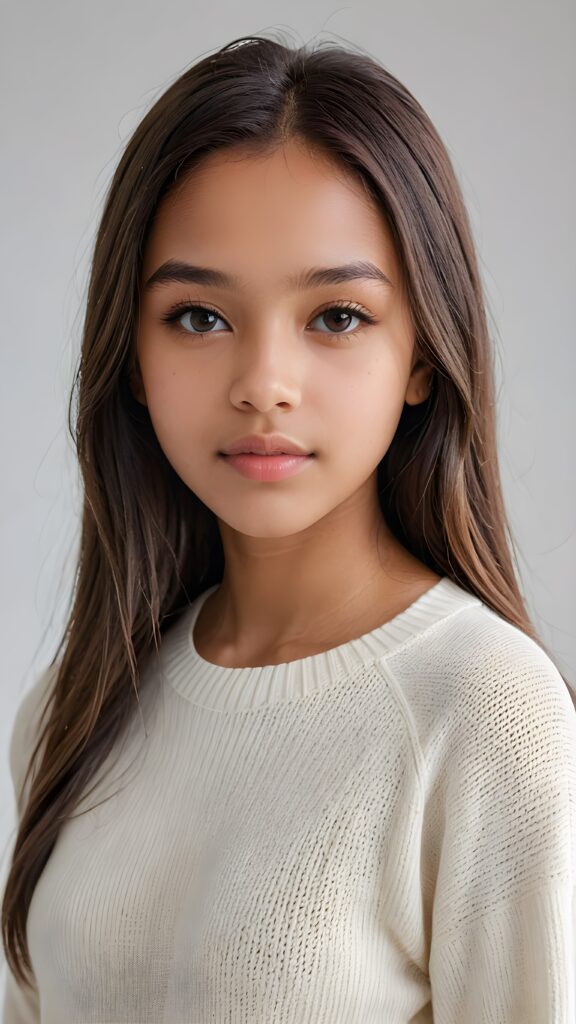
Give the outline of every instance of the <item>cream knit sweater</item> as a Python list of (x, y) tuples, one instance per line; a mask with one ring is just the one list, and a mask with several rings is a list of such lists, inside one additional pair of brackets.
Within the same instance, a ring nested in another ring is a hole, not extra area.
[[(207, 662), (195, 651), (192, 629), (200, 608), (215, 586), (203, 593), (165, 635), (158, 658), (143, 676), (141, 704), (113, 757), (102, 765), (112, 772), (81, 806), (94, 809), (66, 821), (34, 892), (27, 923), (36, 988), (21, 989), (8, 969), (3, 1024), (478, 1024), (574, 1024), (576, 1017), (576, 717), (565, 682), (541, 648), (446, 576), (400, 614), (372, 632), (320, 654), (276, 666), (230, 669)], [(16, 792), (20, 784), (50, 670), (45, 670), (20, 704), (11, 738), (10, 763)]]

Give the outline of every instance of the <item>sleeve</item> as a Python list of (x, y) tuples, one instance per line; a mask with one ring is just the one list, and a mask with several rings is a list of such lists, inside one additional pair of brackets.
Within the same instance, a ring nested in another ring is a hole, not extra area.
[[(9, 762), (18, 822), (30, 787), (30, 779), (23, 789), (26, 770), (36, 742), (41, 713), (45, 705), (49, 691), (49, 687), (55, 676), (56, 667), (52, 665), (44, 669), (21, 701), (16, 713), (9, 744)], [(14, 976), (4, 957), (5, 985), (3, 1003), (2, 1024), (40, 1024), (41, 1018), (39, 993), (36, 984), (23, 988)]]
[(37, 987), (23, 989), (17, 982), (6, 963), (6, 983), (3, 1007), (2, 1024), (40, 1024), (41, 1019), (39, 995)]
[(460, 697), (449, 730), (451, 736), (443, 786), (443, 817), (433, 898), (429, 969), (434, 1024), (576, 1024), (576, 712), (566, 684), (546, 652), (527, 638), (514, 647), (514, 657), (493, 657), (490, 670), (474, 670), (475, 683)]

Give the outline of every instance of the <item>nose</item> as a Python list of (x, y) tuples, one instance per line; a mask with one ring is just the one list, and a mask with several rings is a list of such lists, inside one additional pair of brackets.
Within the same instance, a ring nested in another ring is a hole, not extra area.
[(269, 328), (240, 341), (234, 351), (235, 356), (231, 372), (230, 401), (239, 408), (247, 404), (263, 412), (277, 405), (296, 407), (301, 403), (302, 395), (303, 354), (288, 333), (285, 324), (274, 329)]

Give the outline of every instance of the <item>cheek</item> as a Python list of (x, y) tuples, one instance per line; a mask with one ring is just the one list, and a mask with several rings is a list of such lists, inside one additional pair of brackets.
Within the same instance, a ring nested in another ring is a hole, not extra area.
[(138, 356), (141, 373), (146, 392), (148, 407), (158, 412), (165, 406), (169, 407), (172, 402), (178, 402), (185, 389), (184, 380), (180, 361), (166, 349), (162, 350), (158, 345), (150, 344), (146, 345), (145, 341), (140, 344)]
[[(176, 463), (192, 458), (202, 444), (205, 450), (209, 439), (205, 435), (210, 431), (210, 410), (214, 408), (214, 395), (204, 379), (201, 386), (188, 369), (182, 366), (181, 360), (167, 357), (156, 350), (150, 350), (139, 356), (142, 379), (144, 384), (149, 415), (159, 443), (169, 460), (176, 467)], [(213, 436), (209, 450), (214, 449), (215, 440)]]
[(338, 447), (347, 458), (359, 458), (369, 464), (377, 464), (386, 452), (394, 435), (403, 409), (406, 384), (401, 366), (391, 354), (384, 354), (370, 360), (359, 360), (357, 365), (348, 364), (345, 373), (326, 370), (311, 399), (311, 407), (314, 411), (314, 420), (323, 425), (322, 430), (323, 437), (329, 449), (334, 453)]

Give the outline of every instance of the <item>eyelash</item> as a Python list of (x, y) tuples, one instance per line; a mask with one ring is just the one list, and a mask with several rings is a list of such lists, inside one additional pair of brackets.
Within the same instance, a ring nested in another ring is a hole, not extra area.
[[(196, 332), (188, 331), (178, 324), (178, 320), (186, 313), (197, 309), (201, 309), (212, 313), (219, 318), (225, 320), (218, 310), (206, 304), (198, 302), (193, 303), (189, 302), (175, 304), (161, 317), (161, 321), (189, 337), (207, 337), (215, 331)], [(335, 309), (342, 310), (352, 313), (362, 321), (373, 326), (378, 321), (360, 305), (346, 300), (342, 300), (333, 303), (325, 307), (317, 313), (313, 320), (325, 313)], [(348, 339), (356, 336), (362, 328), (358, 327), (355, 331), (341, 332), (327, 332), (328, 336)]]

